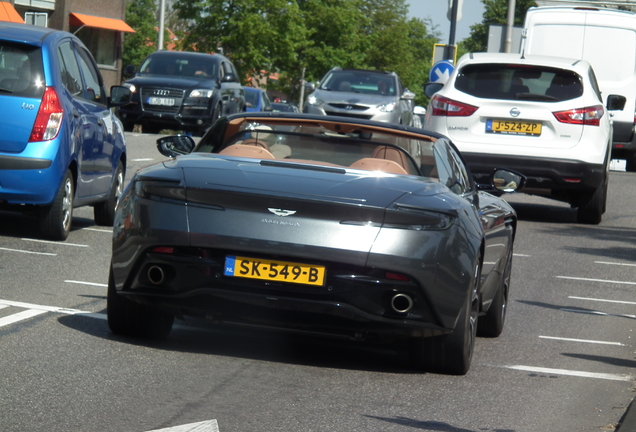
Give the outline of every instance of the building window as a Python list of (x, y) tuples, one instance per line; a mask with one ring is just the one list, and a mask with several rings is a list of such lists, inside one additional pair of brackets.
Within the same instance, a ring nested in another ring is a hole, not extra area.
[(44, 12), (25, 12), (25, 23), (28, 24), (47, 28), (48, 24), (48, 14)]
[(78, 32), (77, 29), (71, 29), (72, 33), (77, 31), (76, 35), (87, 47), (99, 65), (116, 67), (116, 60), (118, 32), (111, 30), (88, 27), (84, 26)]

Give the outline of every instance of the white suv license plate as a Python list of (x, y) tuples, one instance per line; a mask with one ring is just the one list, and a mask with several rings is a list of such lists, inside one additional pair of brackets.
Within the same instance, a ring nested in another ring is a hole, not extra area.
[(150, 97), (147, 100), (147, 104), (154, 105), (172, 106), (175, 105), (175, 99), (171, 98)]
[(516, 135), (535, 136), (540, 136), (542, 131), (542, 126), (541, 122), (530, 122), (526, 121), (510, 120), (488, 119), (486, 123), (486, 133), (495, 133)]

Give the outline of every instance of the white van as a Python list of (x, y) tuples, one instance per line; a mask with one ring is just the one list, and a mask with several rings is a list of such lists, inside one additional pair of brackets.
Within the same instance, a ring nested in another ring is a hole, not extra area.
[(613, 141), (612, 158), (627, 160), (627, 171), (636, 171), (636, 134), (634, 130), (636, 111), (636, 13), (622, 10), (587, 7), (542, 6), (530, 8), (527, 13), (522, 38), (521, 53), (529, 55), (544, 55), (587, 60), (592, 65), (605, 103), (610, 94), (623, 95), (626, 101), (623, 110), (611, 111), (613, 122)]

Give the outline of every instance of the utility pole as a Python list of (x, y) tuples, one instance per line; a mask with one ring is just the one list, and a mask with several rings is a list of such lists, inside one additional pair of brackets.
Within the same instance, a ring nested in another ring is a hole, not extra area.
[(305, 67), (303, 67), (302, 70), (300, 84), (301, 84), (300, 89), (300, 95), (299, 108), (302, 112), (304, 100), (305, 81), (304, 76), (305, 78)]
[(504, 45), (504, 53), (512, 53), (512, 32), (514, 24), (515, 11), (516, 5), (516, 0), (508, 0), (507, 22), (506, 29), (506, 33)]
[(164, 46), (164, 32), (165, 10), (165, 0), (160, 0), (159, 20), (158, 43), (157, 51), (163, 50)]
[(449, 37), (449, 42), (447, 47), (445, 47), (445, 52), (444, 59), (454, 61), (455, 56), (454, 49), (456, 33), (457, 21), (460, 0), (452, 0), (451, 15), (450, 19), (451, 23)]

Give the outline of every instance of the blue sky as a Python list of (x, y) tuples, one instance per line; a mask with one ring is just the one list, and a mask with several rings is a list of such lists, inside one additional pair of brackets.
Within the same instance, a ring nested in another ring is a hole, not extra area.
[[(409, 12), (409, 16), (422, 19), (431, 18), (433, 23), (441, 34), (441, 43), (445, 44), (449, 42), (450, 22), (447, 17), (448, 5), (448, 0), (412, 0), (406, 1), (410, 3)], [(470, 36), (470, 26), (474, 24), (479, 23), (483, 20), (483, 16), (484, 6), (481, 0), (463, 0), (462, 15), (461, 19), (458, 21), (455, 38), (456, 43)]]

